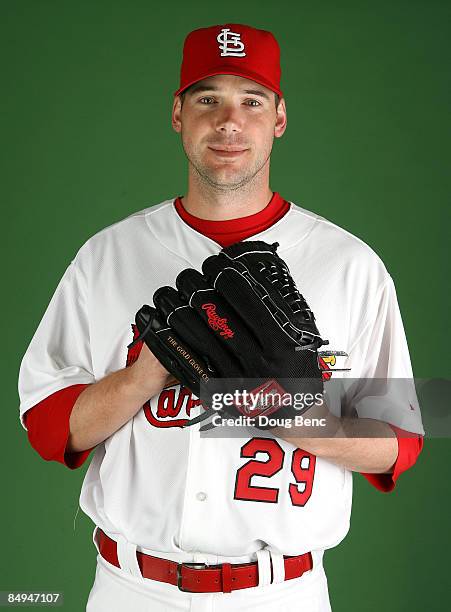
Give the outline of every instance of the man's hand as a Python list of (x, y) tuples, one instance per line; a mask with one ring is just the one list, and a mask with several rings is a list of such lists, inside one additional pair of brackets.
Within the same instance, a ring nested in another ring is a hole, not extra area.
[(166, 385), (171, 377), (173, 378), (150, 350), (144, 342), (138, 358), (129, 368), (131, 376), (137, 386), (148, 399), (154, 395), (155, 381), (162, 381), (162, 388)]

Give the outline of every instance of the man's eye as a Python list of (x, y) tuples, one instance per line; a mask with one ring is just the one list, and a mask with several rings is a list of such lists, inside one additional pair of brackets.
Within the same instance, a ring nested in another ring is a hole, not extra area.
[(213, 98), (208, 96), (203, 96), (199, 101), (203, 104), (210, 104), (214, 102), (214, 100)]
[(251, 106), (260, 106), (260, 102), (256, 101), (258, 100), (251, 99), (249, 100), (247, 100), (246, 103)]

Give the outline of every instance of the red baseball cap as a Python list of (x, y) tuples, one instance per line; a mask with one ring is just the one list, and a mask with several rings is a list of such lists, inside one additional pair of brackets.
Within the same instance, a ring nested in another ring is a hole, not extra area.
[(187, 36), (184, 43), (183, 56), (179, 89), (173, 94), (176, 96), (196, 82), (210, 76), (221, 74), (230, 74), (250, 79), (283, 96), (280, 86), (281, 69), (280, 64), (280, 49), (276, 39), (271, 32), (240, 24), (225, 24), (198, 29), (191, 32)]

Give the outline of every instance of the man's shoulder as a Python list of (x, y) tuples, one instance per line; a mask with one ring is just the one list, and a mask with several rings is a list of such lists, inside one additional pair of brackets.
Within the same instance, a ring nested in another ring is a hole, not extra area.
[(292, 202), (289, 223), (290, 229), (294, 234), (297, 226), (300, 239), (298, 244), (292, 244), (290, 248), (309, 255), (311, 264), (316, 261), (319, 267), (325, 268), (337, 278), (344, 275), (349, 279), (354, 279), (358, 282), (371, 283), (375, 288), (383, 285), (391, 277), (380, 255), (367, 243), (360, 237), (328, 219), (316, 213), (306, 209)]
[(142, 236), (146, 236), (152, 224), (152, 217), (155, 215), (168, 217), (168, 221), (174, 213), (174, 208), (173, 206), (174, 198), (171, 198), (137, 211), (101, 229), (86, 240), (77, 253), (76, 259), (80, 260), (89, 255), (103, 252), (111, 246), (116, 247), (120, 246), (125, 247), (129, 242), (134, 243)]
[(309, 231), (305, 238), (307, 240), (316, 241), (325, 251), (334, 252), (342, 258), (347, 257), (358, 257), (373, 261), (378, 264), (384, 265), (380, 257), (371, 246), (360, 237), (329, 219), (302, 207), (297, 204), (292, 202), (290, 213), (292, 217), (292, 222), (298, 222), (308, 227)]
[(91, 237), (86, 243), (97, 241), (108, 240), (112, 235), (119, 234), (126, 234), (140, 226), (145, 227), (151, 222), (151, 217), (158, 214), (161, 215), (171, 214), (173, 210), (173, 206), (174, 199), (172, 198), (137, 211), (100, 230)]

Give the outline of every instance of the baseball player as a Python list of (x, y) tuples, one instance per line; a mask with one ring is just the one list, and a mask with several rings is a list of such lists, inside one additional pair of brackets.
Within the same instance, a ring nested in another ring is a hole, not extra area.
[[(274, 138), (281, 138), (287, 127), (287, 112), (280, 84), (279, 46), (272, 33), (241, 24), (225, 24), (194, 30), (185, 39), (180, 85), (173, 98), (172, 127), (180, 135), (190, 168), (186, 196), (167, 199), (98, 232), (81, 247), (61, 279), (23, 359), (19, 375), (20, 417), (32, 445), (44, 459), (58, 461), (73, 470), (93, 455), (83, 483), (79, 505), (94, 523), (93, 540), (98, 553), (95, 580), (87, 602), (87, 611), (250, 611), (331, 610), (322, 559), (325, 550), (340, 544), (349, 529), (353, 472), (359, 472), (380, 491), (392, 491), (400, 474), (413, 465), (422, 448), (424, 433), (416, 399), (402, 397), (387, 420), (383, 399), (355, 390), (349, 400), (353, 412), (346, 420), (358, 433), (361, 422), (372, 428), (373, 437), (322, 437), (302, 435), (290, 437), (280, 427), (273, 431), (249, 427), (245, 436), (210, 436), (199, 433), (200, 424), (185, 426), (204, 411), (200, 400), (176, 375), (169, 360), (165, 367), (140, 337), (134, 314), (165, 286), (180, 286), (180, 272), (207, 268), (206, 260), (221, 253), (244, 253), (247, 243), (274, 245), (308, 303), (322, 338), (328, 338), (328, 354), (318, 355), (326, 380), (350, 376), (357, 379), (412, 379), (411, 364), (393, 281), (379, 257), (362, 241), (327, 220), (286, 200), (269, 185), (270, 156)], [(210, 326), (231, 338), (230, 322), (211, 305), (204, 310)], [(249, 305), (250, 327), (262, 320)], [(250, 359), (259, 352), (258, 344), (248, 347)], [(232, 286), (229, 299), (236, 300), (237, 289)]]

